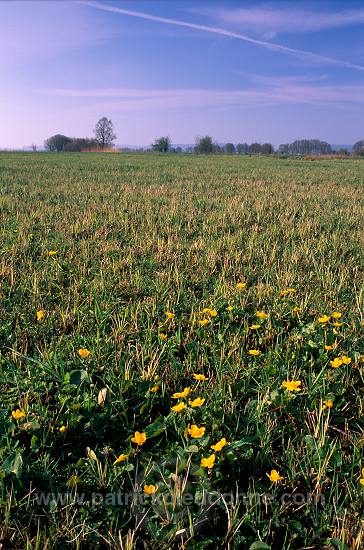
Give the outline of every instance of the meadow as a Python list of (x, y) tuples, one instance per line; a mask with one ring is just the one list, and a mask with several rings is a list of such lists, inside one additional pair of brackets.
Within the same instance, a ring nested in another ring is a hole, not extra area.
[(180, 549), (222, 548), (256, 550), (301, 549), (358, 550), (364, 547), (364, 442), (363, 401), (364, 377), (364, 161), (351, 159), (308, 160), (261, 157), (136, 154), (102, 154), (0, 153), (1, 250), (0, 255), (0, 547), (17, 549)]

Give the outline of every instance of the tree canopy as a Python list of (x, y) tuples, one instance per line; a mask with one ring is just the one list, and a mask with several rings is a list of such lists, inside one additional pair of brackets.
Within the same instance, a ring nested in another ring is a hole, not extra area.
[(211, 136), (204, 136), (206, 137), (197, 138), (195, 148), (195, 152), (202, 154), (209, 154), (215, 152), (216, 148), (216, 147)]
[(72, 139), (64, 135), (60, 134), (55, 134), (57, 135), (52, 136), (46, 140), (44, 144), (46, 149), (50, 151), (51, 152), (60, 152), (64, 151), (66, 145), (70, 143)]
[(356, 155), (364, 156), (364, 139), (355, 143), (353, 147), (353, 153)]
[(152, 148), (154, 151), (161, 152), (165, 153), (170, 151), (171, 149), (171, 140), (168, 135), (163, 137), (163, 136), (157, 139), (156, 139), (152, 145)]

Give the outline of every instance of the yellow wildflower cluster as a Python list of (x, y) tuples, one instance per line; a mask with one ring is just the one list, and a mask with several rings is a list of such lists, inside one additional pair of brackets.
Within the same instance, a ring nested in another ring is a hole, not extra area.
[(335, 327), (339, 327), (343, 324), (337, 320), (342, 317), (342, 313), (335, 311), (330, 315), (325, 314), (318, 318), (317, 322), (321, 324), (326, 324), (331, 321), (332, 318), (333, 320), (332, 325)]
[(352, 360), (350, 357), (343, 355), (344, 356), (334, 358), (334, 359), (330, 361), (330, 364), (332, 368), (337, 368), (344, 364), (349, 364), (353, 361)]
[[(184, 399), (189, 395), (191, 391), (191, 387), (185, 387), (183, 391), (179, 392), (175, 392), (171, 397), (173, 399)], [(201, 406), (205, 403), (205, 399), (200, 397), (196, 397), (195, 399), (188, 401), (189, 407), (196, 408)], [(180, 402), (170, 408), (175, 412), (179, 413), (188, 407), (184, 401), (180, 401)], [(194, 379), (199, 382), (202, 381), (206, 381), (209, 379), (205, 375), (198, 373), (193, 373)]]

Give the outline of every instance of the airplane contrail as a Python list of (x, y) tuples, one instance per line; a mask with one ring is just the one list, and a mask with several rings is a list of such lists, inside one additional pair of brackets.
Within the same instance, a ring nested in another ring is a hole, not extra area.
[(236, 39), (260, 46), (270, 50), (298, 57), (309, 59), (312, 61), (344, 67), (360, 71), (364, 71), (364, 66), (352, 63), (348, 61), (331, 58), (309, 51), (292, 48), (279, 44), (253, 38), (243, 34), (230, 31), (217, 27), (207, 26), (186, 21), (163, 17), (153, 15), (149, 13), (125, 9), (98, 2), (83, 0), (78, 0), (77, 3), (105, 11), (111, 12), (169, 25), (178, 26), (211, 33)]

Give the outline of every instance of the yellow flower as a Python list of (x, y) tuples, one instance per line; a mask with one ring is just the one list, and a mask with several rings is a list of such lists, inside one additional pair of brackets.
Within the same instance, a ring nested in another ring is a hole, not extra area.
[(57, 253), (58, 252), (54, 250), (50, 250), (48, 253), (48, 255), (53, 256), (51, 255), (56, 255)]
[(151, 389), (150, 387), (150, 392), (155, 393), (159, 391), (159, 387), (160, 386), (157, 385), (153, 386)]
[(345, 356), (341, 356), (341, 360), (343, 364), (350, 364), (352, 360), (350, 357), (343, 355)]
[(246, 283), (242, 282), (238, 282), (236, 285), (236, 288), (239, 289), (244, 289), (246, 287)]
[(196, 380), (201, 381), (205, 381), (209, 379), (203, 374), (198, 374), (194, 373), (193, 376), (195, 379)]
[(189, 429), (188, 427), (188, 432), (191, 437), (195, 439), (203, 437), (203, 436), (205, 432), (205, 427), (199, 427), (196, 425), (191, 425)]
[(214, 466), (215, 458), (216, 458), (215, 454), (211, 454), (210, 456), (206, 458), (202, 458), (200, 464), (202, 467), (211, 468)]
[(216, 309), (210, 309), (209, 313), (211, 317), (216, 317), (218, 314)]
[(122, 455), (121, 453), (113, 463), (113, 465), (115, 465), (119, 463), (123, 462), (127, 460), (127, 455), (122, 453)]
[(171, 407), (173, 411), (178, 413), (185, 409), (186, 408), (186, 404), (182, 401), (176, 405)]
[(318, 321), (319, 323), (323, 324), (327, 323), (330, 319), (330, 316), (324, 315), (320, 317), (319, 316)]
[(193, 400), (194, 401), (189, 400), (189, 405), (194, 408), (202, 406), (204, 404), (205, 400), (206, 399), (198, 397)]
[(147, 438), (146, 433), (144, 432), (141, 433), (141, 432), (136, 431), (134, 435), (135, 436), (131, 438), (131, 441), (137, 444), (137, 446), (140, 446), (144, 444)]
[(252, 349), (248, 351), (248, 354), (254, 356), (259, 356), (261, 352), (260, 351), (255, 349)]
[(148, 495), (152, 495), (156, 492), (158, 488), (157, 485), (152, 485), (152, 484), (150, 485), (144, 485), (144, 489), (143, 490), (144, 494)]
[(337, 356), (334, 360), (330, 361), (330, 364), (332, 368), (337, 368), (343, 364), (342, 358), (338, 357)]
[(233, 311), (233, 306), (229, 305), (228, 307), (227, 305), (227, 309), (229, 312)]
[(88, 349), (84, 348), (80, 348), (79, 351), (79, 355), (83, 358), (87, 358), (90, 354), (91, 353)]
[(283, 475), (282, 477), (277, 470), (273, 469), (270, 473), (271, 474), (267, 473), (266, 474), (272, 483), (276, 483), (284, 479)]
[(63, 425), (59, 428), (60, 433), (66, 433), (67, 431), (67, 427)]
[(251, 330), (257, 330), (259, 329), (261, 325), (259, 324), (254, 324), (249, 327)]
[(281, 387), (285, 388), (289, 391), (301, 391), (300, 385), (301, 387), (301, 381), (289, 381), (287, 380), (282, 383)]
[(211, 321), (208, 319), (202, 319), (204, 320), (200, 320), (199, 323), (201, 326), (205, 326)]
[(301, 308), (300, 308), (297, 306), (296, 306), (292, 309), (292, 313), (297, 313), (301, 312)]
[(159, 337), (163, 340), (166, 341), (167, 339), (167, 335), (164, 333), (159, 333)]
[(256, 316), (261, 319), (265, 320), (268, 316), (265, 312), (261, 311), (256, 311)]
[(179, 399), (184, 398), (188, 396), (190, 392), (190, 387), (186, 387), (182, 392), (177, 392), (172, 395), (172, 399)]
[(202, 313), (204, 313), (205, 314), (210, 312), (210, 308), (203, 308)]
[(45, 311), (44, 310), (40, 310), (36, 312), (36, 316), (38, 321), (39, 321), (44, 317), (45, 313)]
[(337, 328), (342, 326), (342, 323), (337, 321), (335, 321), (334, 323), (333, 321), (333, 326)]
[(323, 408), (326, 409), (326, 408), (331, 409), (333, 406), (333, 401), (331, 400), (326, 400), (324, 401), (323, 402)]
[(286, 296), (294, 294), (297, 291), (293, 288), (287, 288), (289, 289), (285, 289), (281, 291), (281, 296)]
[(325, 345), (324, 347), (326, 351), (331, 351), (336, 348), (336, 344), (331, 344), (333, 345)]
[(175, 317), (175, 314), (171, 312), (167, 311), (166, 310), (165, 314), (167, 318), (171, 320), (172, 319)]
[(336, 311), (332, 313), (332, 318), (336, 319), (340, 319), (342, 317), (342, 313)]
[(361, 476), (362, 476), (359, 480), (360, 484), (363, 485), (364, 485), (364, 467), (361, 471)]
[(12, 411), (12, 416), (15, 420), (19, 420), (25, 417), (26, 416), (24, 411), (23, 411), (19, 409), (14, 410), (16, 411)]
[(215, 444), (213, 445), (211, 445), (211, 449), (212, 449), (217, 452), (221, 451), (223, 448), (227, 443), (226, 439), (224, 438), (223, 438)]

